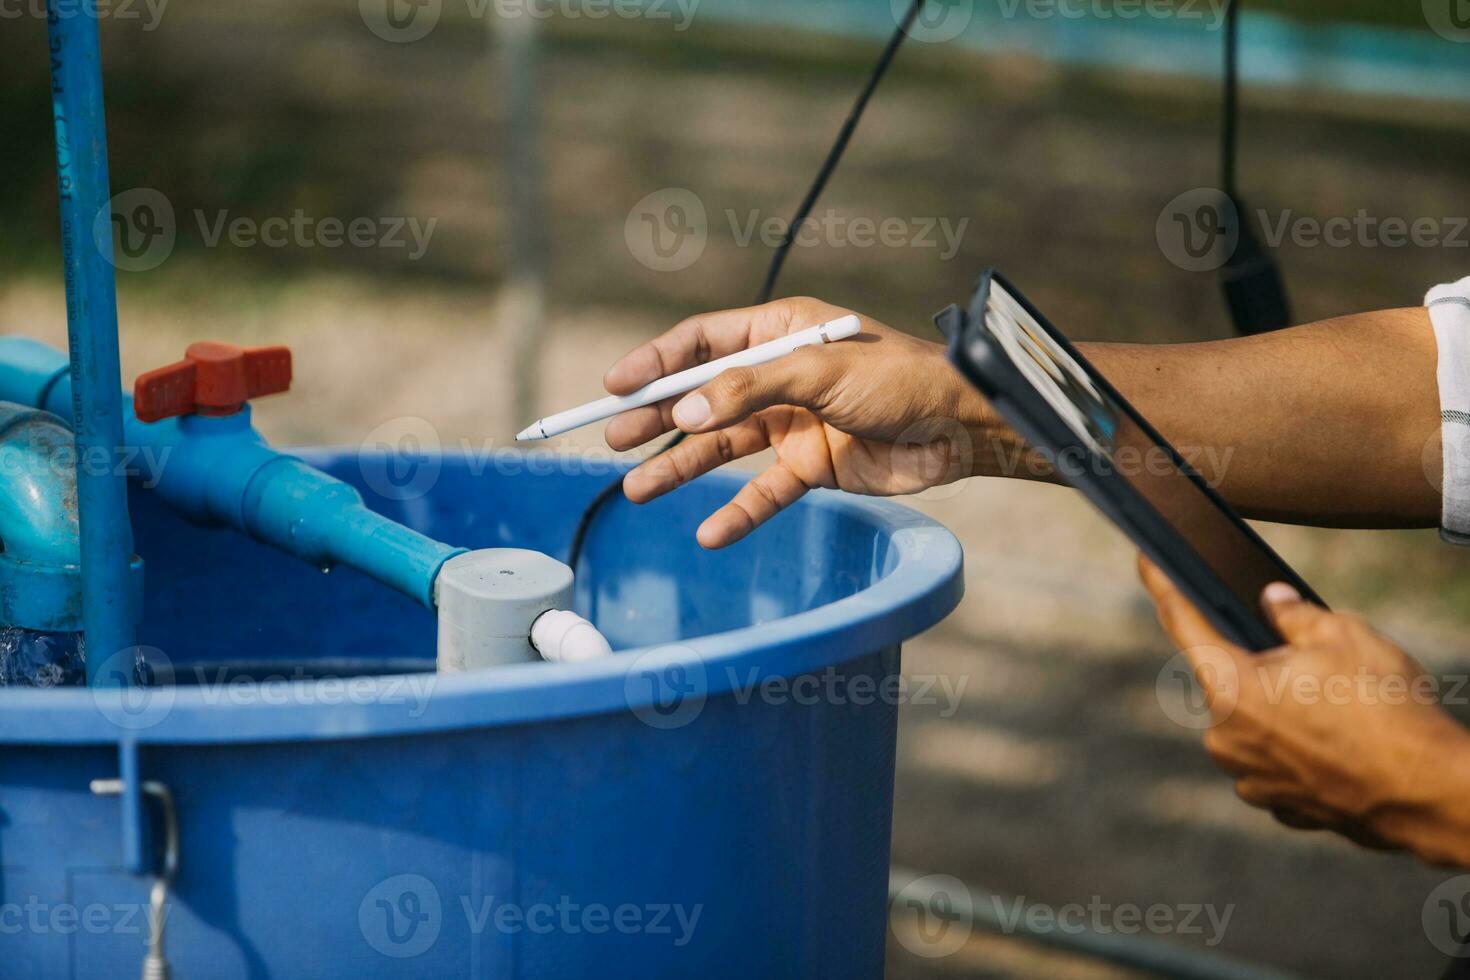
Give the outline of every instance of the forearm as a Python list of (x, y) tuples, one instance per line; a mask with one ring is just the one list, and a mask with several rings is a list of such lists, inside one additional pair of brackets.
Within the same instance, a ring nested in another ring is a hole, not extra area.
[[(1180, 345), (1083, 344), (1079, 347), (1120, 392), (1244, 514), (1261, 519), (1345, 527), (1433, 526), (1440, 516), (1436, 346), (1426, 311), (1421, 308), (1356, 315), (1249, 338)], [(979, 472), (1000, 472), (993, 453), (980, 460)]]

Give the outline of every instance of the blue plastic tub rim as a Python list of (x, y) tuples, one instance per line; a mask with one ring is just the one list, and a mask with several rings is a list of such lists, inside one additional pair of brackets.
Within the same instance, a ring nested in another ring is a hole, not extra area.
[[(281, 681), (278, 696), (242, 709), (216, 703), (205, 690), (175, 686), (129, 691), (86, 689), (15, 689), (0, 691), (0, 744), (239, 743), (384, 736), (523, 724), (628, 710), (658, 725), (654, 707), (660, 687), (646, 678), (670, 675), (678, 690), (701, 701), (768, 678), (799, 676), (899, 644), (938, 623), (957, 606), (963, 595), (963, 553), (954, 535), (937, 522), (899, 504), (820, 489), (811, 493), (823, 506), (888, 531), (889, 571), (871, 585), (832, 603), (775, 620), (692, 639), (623, 650), (606, 659), (576, 664), (531, 663), (457, 674), (433, 673)], [(735, 487), (750, 475), (715, 474)], [(339, 690), (350, 684), (349, 704)]]

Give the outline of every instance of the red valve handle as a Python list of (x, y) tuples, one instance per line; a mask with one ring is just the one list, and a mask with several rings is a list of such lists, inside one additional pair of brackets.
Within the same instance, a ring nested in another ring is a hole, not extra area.
[(181, 415), (227, 416), (239, 412), (249, 399), (287, 391), (292, 380), (292, 356), (289, 347), (275, 346), (246, 349), (229, 343), (205, 341), (192, 344), (186, 349), (184, 360), (140, 374), (134, 385), (134, 409), (139, 421), (150, 422)]

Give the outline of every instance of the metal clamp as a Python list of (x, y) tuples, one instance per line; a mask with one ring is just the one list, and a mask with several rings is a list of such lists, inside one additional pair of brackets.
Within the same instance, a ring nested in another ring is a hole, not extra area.
[[(155, 878), (150, 893), (150, 912), (148, 950), (143, 965), (142, 980), (169, 980), (170, 968), (164, 952), (164, 927), (168, 892), (177, 874), (179, 859), (179, 836), (176, 809), (171, 792), (164, 783), (157, 781), (143, 781), (140, 787), (142, 792), (158, 800), (164, 817), (165, 839), (162, 868)], [(124, 796), (126, 783), (120, 779), (95, 779), (90, 782), (91, 791), (97, 795)]]

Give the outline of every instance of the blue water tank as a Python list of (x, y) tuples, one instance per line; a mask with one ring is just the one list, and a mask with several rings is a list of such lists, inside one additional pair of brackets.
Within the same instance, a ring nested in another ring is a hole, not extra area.
[[(711, 554), (694, 543), (696, 524), (738, 489), (739, 476), (716, 474), (642, 508), (617, 499), (593, 528), (579, 572), (577, 604), (620, 652), (583, 664), (528, 664), (458, 675), (434, 675), (435, 620), (423, 607), (348, 569), (315, 569), (228, 530), (190, 525), (136, 486), (131, 498), (138, 548), (147, 561), (146, 617), (139, 636), (154, 686), (141, 691), (0, 690), (0, 976), (32, 978), (136, 976), (147, 940), (148, 873), (161, 851), (158, 810), (145, 798), (92, 795), (91, 779), (157, 780), (173, 793), (180, 827), (179, 869), (168, 903), (166, 946), (177, 979), (222, 978), (880, 977), (882, 973), (901, 642), (943, 619), (962, 596), (961, 548), (944, 528), (898, 505), (828, 492), (813, 493), (742, 544)], [(510, 454), (405, 458), (323, 450), (307, 457), (360, 489), (375, 510), (458, 546), (533, 548), (564, 557), (579, 512), (612, 475), (609, 464), (576, 458)]]

